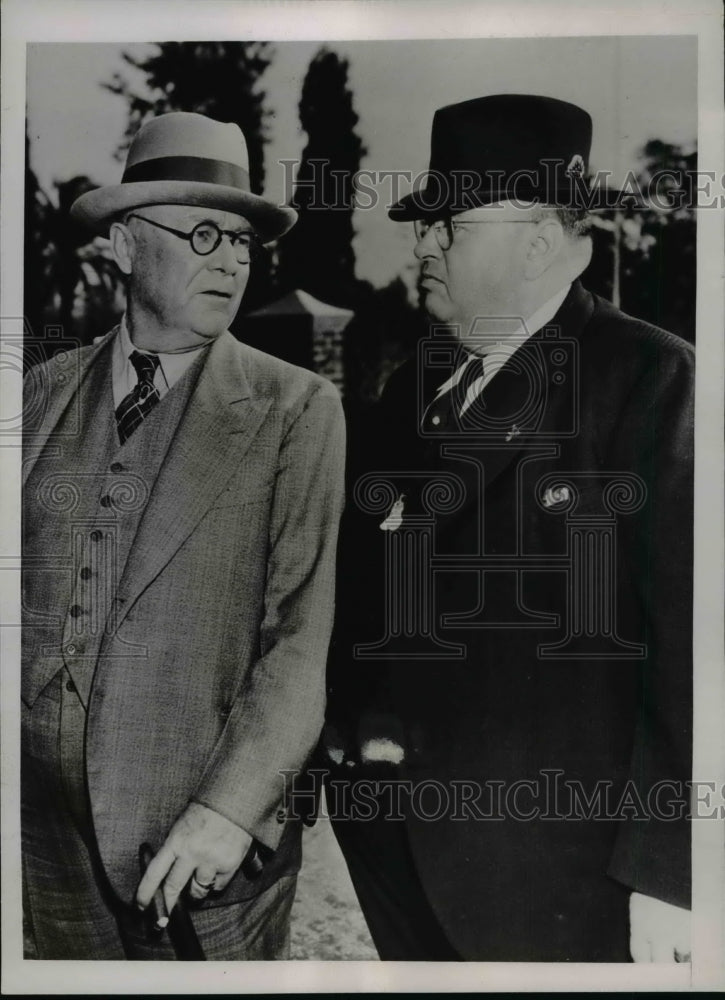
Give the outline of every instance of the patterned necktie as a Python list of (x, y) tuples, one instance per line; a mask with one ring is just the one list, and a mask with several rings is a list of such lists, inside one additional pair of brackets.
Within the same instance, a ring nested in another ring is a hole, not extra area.
[(138, 382), (131, 392), (123, 399), (116, 410), (116, 417), (119, 436), (122, 445), (158, 402), (160, 398), (158, 390), (154, 384), (154, 377), (160, 362), (157, 356), (133, 351), (129, 357), (137, 374)]

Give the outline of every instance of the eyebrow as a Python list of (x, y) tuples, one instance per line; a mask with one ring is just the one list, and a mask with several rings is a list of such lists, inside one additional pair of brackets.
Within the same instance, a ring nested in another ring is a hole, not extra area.
[[(187, 214), (187, 220), (194, 225), (202, 223), (209, 223), (214, 225), (221, 229), (222, 227), (219, 222), (209, 217), (196, 212), (191, 212)], [(253, 235), (254, 229), (246, 222), (247, 228), (243, 228), (246, 223), (240, 223), (225, 231), (241, 235), (249, 233)]]

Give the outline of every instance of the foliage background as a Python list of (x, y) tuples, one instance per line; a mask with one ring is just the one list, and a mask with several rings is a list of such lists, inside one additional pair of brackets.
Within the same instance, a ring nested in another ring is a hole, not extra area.
[[(279, 157), (284, 114), (295, 108), (301, 156), (284, 196), (301, 214), (297, 227), (257, 263), (233, 332), (244, 340), (247, 313), (301, 287), (323, 301), (354, 310), (355, 317), (344, 333), (347, 410), (362, 419), (392, 369), (409, 354), (426, 327), (417, 303), (411, 240), (406, 266), (392, 260), (385, 273), (386, 249), (354, 202), (353, 176), (362, 166), (382, 170), (394, 165), (387, 160), (376, 162), (376, 149), (381, 148), (380, 115), (399, 120), (402, 103), (412, 104), (416, 73), (439, 52), (453, 79), (457, 73), (449, 52), (460, 51), (462, 64), (476, 54), (476, 41), (469, 40), (453, 49), (431, 42), (298, 44), (297, 57), (307, 59), (302, 72), (281, 74), (296, 43), (242, 42), (170, 42), (141, 46), (108, 46), (107, 69), (98, 81), (77, 79), (77, 86), (98, 87), (125, 108), (124, 124), (114, 139), (118, 177), (129, 139), (147, 117), (169, 110), (193, 110), (240, 125), (248, 141), (252, 190), (265, 194), (270, 172), (279, 180)], [(77, 195), (101, 182), (89, 174), (53, 175), (52, 183), (38, 181), (32, 101), (28, 119), (25, 200), (25, 316), (30, 329), (42, 343), (45, 328), (59, 326), (85, 344), (114, 324), (123, 309), (123, 291), (103, 240), (92, 240), (69, 219), (68, 209)], [(686, 205), (675, 212), (631, 212), (614, 226), (605, 216), (594, 232), (595, 254), (584, 280), (589, 288), (618, 302), (625, 310), (694, 340), (696, 267), (694, 210)], [(636, 69), (637, 58), (658, 53), (645, 38), (635, 49), (623, 41), (615, 53), (627, 79), (640, 82), (636, 93), (618, 93), (623, 106), (641, 99), (643, 106), (632, 162), (626, 163), (642, 184), (659, 169), (694, 170), (696, 122), (675, 106), (670, 117), (672, 134), (652, 134), (652, 121), (664, 122)], [(594, 40), (556, 40), (530, 42), (542, 65), (542, 79), (553, 81), (555, 52), (567, 53), (573, 71), (600, 51)], [(401, 85), (382, 108), (370, 78), (381, 78), (391, 60), (400, 72)], [(477, 48), (506, 61), (525, 41), (484, 40)], [(358, 257), (374, 255), (379, 241), (381, 279), (361, 278)], [(447, 79), (429, 79), (431, 108), (446, 103), (451, 92)], [(34, 74), (53, 46), (30, 46), (29, 94)], [(87, 125), (89, 151), (104, 123), (95, 121)], [(431, 114), (422, 122), (411, 114), (410, 128), (429, 133)], [(34, 101), (64, 101), (72, 86)], [(333, 197), (340, 208), (332, 213), (314, 208)], [(683, 50), (682, 65), (693, 76), (696, 63)], [(652, 62), (644, 69), (662, 79), (665, 68)], [(427, 147), (418, 141), (418, 164), (425, 167)], [(404, 131), (399, 133), (401, 147), (412, 141)], [(682, 91), (693, 83), (683, 71)], [(575, 79), (567, 96), (577, 99)]]

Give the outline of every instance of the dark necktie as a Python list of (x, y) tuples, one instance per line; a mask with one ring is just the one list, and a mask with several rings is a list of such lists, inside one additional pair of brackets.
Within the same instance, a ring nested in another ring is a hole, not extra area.
[(122, 445), (158, 402), (160, 398), (158, 390), (154, 384), (154, 376), (160, 363), (157, 356), (133, 351), (129, 356), (138, 377), (137, 385), (121, 402), (116, 410), (116, 417), (119, 436)]

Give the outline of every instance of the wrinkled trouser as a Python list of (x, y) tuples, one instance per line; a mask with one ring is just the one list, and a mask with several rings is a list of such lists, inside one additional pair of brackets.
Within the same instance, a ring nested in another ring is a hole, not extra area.
[[(120, 902), (110, 888), (101, 863), (91, 822), (85, 782), (84, 749), (85, 711), (67, 672), (56, 676), (37, 699), (31, 711), (22, 703), (21, 809), (22, 813), (23, 894), (26, 923), (26, 957), (45, 959), (115, 959), (174, 960), (176, 956), (166, 933), (159, 940), (148, 939), (144, 915)], [(228, 961), (289, 958), (289, 919), (297, 883), (295, 875), (283, 878), (253, 899), (190, 912), (207, 959)]]

